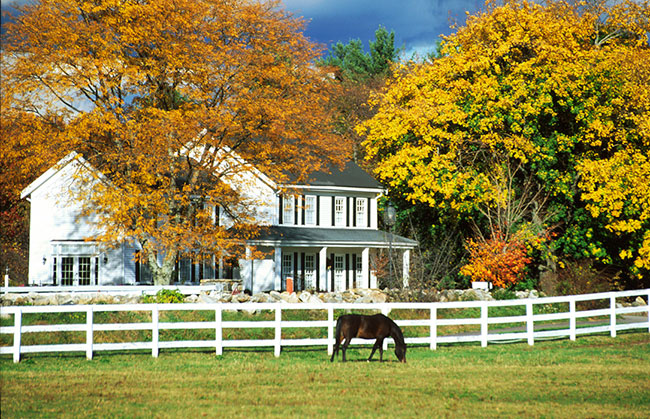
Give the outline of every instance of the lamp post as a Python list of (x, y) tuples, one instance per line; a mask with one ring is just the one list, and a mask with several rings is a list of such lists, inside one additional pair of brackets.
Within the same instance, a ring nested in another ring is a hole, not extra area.
[(396, 209), (389, 200), (385, 209), (384, 216), (384, 221), (387, 226), (389, 230), (389, 282), (392, 286), (393, 274), (392, 246), (392, 229), (395, 224), (396, 220)]

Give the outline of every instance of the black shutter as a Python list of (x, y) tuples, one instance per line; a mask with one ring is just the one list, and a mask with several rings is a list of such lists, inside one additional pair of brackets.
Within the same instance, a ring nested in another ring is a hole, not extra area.
[(334, 226), (335, 226), (335, 210), (336, 212), (335, 205), (335, 198), (336, 197), (332, 196), (332, 200), (331, 217), (331, 225)]
[(346, 285), (346, 289), (352, 288), (350, 286), (350, 279), (349, 275), (350, 269), (350, 263), (349, 265), (350, 259), (350, 254), (347, 254), (346, 252), (345, 259), (345, 274), (346, 282), (345, 280)]
[(367, 214), (367, 227), (370, 228), (371, 226), (371, 211), (370, 207), (371, 199), (369, 198), (367, 198), (366, 208)]
[(279, 223), (280, 225), (283, 224), (283, 196), (281, 195), (279, 195)]
[(293, 197), (294, 201), (294, 220), (293, 224), (295, 225), (298, 224), (298, 197), (296, 196)]
[(299, 284), (298, 271), (298, 253), (294, 252), (293, 275), (294, 291), (296, 291), (300, 288), (298, 288)]
[(355, 284), (357, 277), (356, 273), (357, 273), (356, 269), (357, 265), (357, 256), (356, 254), (352, 254), (352, 269), (353, 273), (352, 280), (353, 288), (358, 288), (358, 284)]
[(331, 265), (330, 269), (331, 275), (330, 280), (331, 284), (330, 291), (334, 291), (334, 280), (335, 274), (334, 276), (335, 264), (335, 255), (333, 252), (331, 255)]
[(316, 282), (316, 291), (321, 291), (320, 286), (320, 253), (317, 253), (315, 257), (315, 262)]
[(305, 288), (305, 253), (301, 253), (300, 255), (301, 261), (301, 274), (300, 276), (301, 288), (299, 289), (304, 290)]
[(302, 225), (305, 225), (305, 214), (306, 208), (305, 210), (306, 202), (305, 195), (302, 195), (301, 197), (302, 207), (302, 211), (301, 209), (302, 215)]
[(353, 209), (352, 207), (353, 215), (353, 226), (356, 227), (357, 225), (357, 219), (356, 215), (357, 207), (357, 199), (355, 196), (353, 199)]
[(349, 197), (347, 197), (345, 201), (346, 205), (345, 211), (346, 215), (346, 227), (349, 227), (350, 225), (350, 202), (351, 198)]
[(320, 218), (320, 196), (316, 196), (316, 225), (319, 226)]

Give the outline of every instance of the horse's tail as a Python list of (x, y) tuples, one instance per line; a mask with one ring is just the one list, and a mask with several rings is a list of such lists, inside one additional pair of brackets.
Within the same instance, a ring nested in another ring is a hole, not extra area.
[(335, 357), (338, 353), (341, 339), (339, 338), (341, 337), (342, 323), (341, 317), (340, 316), (337, 320), (334, 338), (335, 338), (335, 342), (332, 355), (330, 361), (333, 362)]

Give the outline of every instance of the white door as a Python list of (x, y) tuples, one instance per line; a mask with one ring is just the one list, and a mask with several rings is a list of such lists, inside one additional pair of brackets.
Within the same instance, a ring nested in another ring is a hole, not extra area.
[(315, 258), (315, 254), (306, 254), (305, 257), (304, 276), (305, 274), (305, 288), (308, 290), (312, 290), (316, 289), (316, 281)]
[(345, 288), (345, 270), (344, 255), (335, 255), (334, 262), (334, 291), (343, 291)]

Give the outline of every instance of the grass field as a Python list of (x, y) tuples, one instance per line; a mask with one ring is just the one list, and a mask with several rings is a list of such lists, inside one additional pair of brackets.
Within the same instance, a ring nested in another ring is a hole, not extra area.
[(82, 355), (28, 355), (17, 365), (8, 356), (0, 358), (2, 418), (35, 417), (321, 417), (598, 417), (648, 417), (650, 413), (650, 333), (620, 333), (615, 339), (605, 335), (580, 337), (576, 342), (565, 340), (536, 342), (532, 347), (524, 343), (488, 346), (468, 345), (440, 346), (436, 352), (423, 347), (409, 347), (407, 364), (397, 363), (391, 346), (387, 355), (389, 362), (364, 362), (370, 348), (351, 348), (348, 352), (349, 363), (330, 363), (325, 349), (284, 349), (279, 359), (273, 356), (272, 350), (227, 350), (221, 358), (208, 351), (163, 351), (159, 358), (152, 358), (150, 352), (132, 353), (99, 353), (90, 362)]

